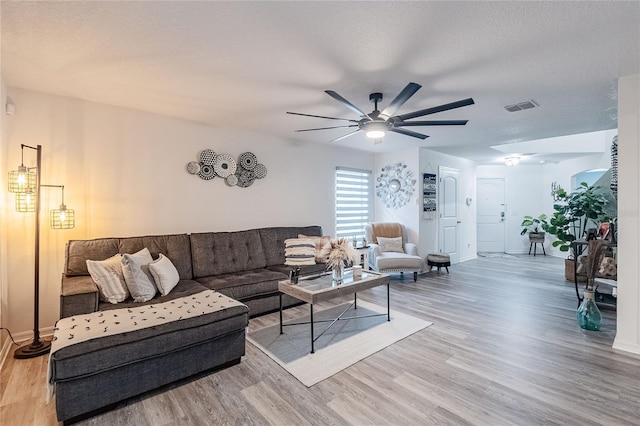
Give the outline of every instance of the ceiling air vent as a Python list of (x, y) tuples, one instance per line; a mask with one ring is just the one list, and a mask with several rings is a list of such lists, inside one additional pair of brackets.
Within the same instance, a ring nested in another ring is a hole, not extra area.
[(517, 104), (505, 106), (504, 108), (508, 111), (513, 112), (534, 108), (538, 106), (539, 106), (535, 101), (531, 100), (523, 102)]

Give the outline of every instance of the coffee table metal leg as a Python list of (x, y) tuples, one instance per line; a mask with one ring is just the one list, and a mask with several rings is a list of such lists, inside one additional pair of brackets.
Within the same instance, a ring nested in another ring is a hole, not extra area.
[(283, 332), (283, 324), (282, 305), (282, 293), (279, 293), (279, 311), (280, 329), (280, 333), (282, 336)]
[(311, 353), (315, 353), (314, 346), (314, 327), (313, 308), (313, 304), (310, 304), (310, 320), (311, 348)]
[(387, 313), (388, 321), (390, 321), (390, 296), (389, 287), (389, 283), (387, 283)]
[(354, 309), (357, 309), (357, 293), (354, 293)]

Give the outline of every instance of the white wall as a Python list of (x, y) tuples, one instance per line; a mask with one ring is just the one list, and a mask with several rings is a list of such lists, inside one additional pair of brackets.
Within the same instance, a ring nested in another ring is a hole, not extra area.
[[(4, 214), (0, 216), (0, 327), (6, 327), (7, 322), (7, 286), (6, 255), (7, 251), (6, 238), (6, 232), (7, 226), (6, 217)], [(7, 177), (7, 170), (5, 166), (6, 150), (5, 138), (6, 97), (7, 87), (0, 73), (0, 176), (0, 189), (4, 190), (7, 186), (6, 175)], [(3, 362), (2, 349), (5, 343), (8, 339), (5, 332), (0, 330), (0, 366)], [(5, 212), (5, 198), (0, 196), (0, 212)]]
[[(528, 252), (530, 244), (527, 236), (520, 236), (522, 228), (521, 224), (524, 216), (529, 215), (536, 217), (543, 213), (550, 213), (544, 210), (542, 185), (543, 179), (543, 171), (541, 165), (525, 165), (521, 164), (516, 166), (496, 165), (480, 165), (476, 167), (477, 178), (502, 178), (505, 182), (505, 253), (524, 253)], [(548, 250), (548, 240), (545, 244), (545, 250)]]
[[(63, 269), (65, 244), (68, 240), (115, 236), (236, 230), (267, 226), (320, 224), (326, 234), (334, 235), (334, 175), (336, 165), (373, 170), (374, 154), (316, 144), (300, 144), (240, 129), (215, 128), (194, 122), (9, 87), (8, 93), (16, 104), (17, 114), (6, 117), (1, 163), (2, 171), (20, 165), (20, 143), (43, 146), (42, 182), (46, 184), (65, 184), (65, 203), (76, 212), (76, 229), (55, 231), (48, 228), (48, 210), (60, 204), (60, 191), (43, 188), (43, 205), (41, 217), (41, 327), (52, 326), (59, 316), (60, 275)], [(6, 218), (6, 259), (1, 265), (8, 277), (7, 302), (3, 300), (8, 326), (15, 332), (25, 332), (32, 329), (34, 240), (34, 214), (15, 213), (13, 194), (2, 190), (2, 219)], [(236, 156), (250, 150), (269, 169), (266, 178), (257, 181), (249, 188), (229, 187), (219, 178), (205, 181), (185, 171), (186, 163), (197, 160), (197, 153), (206, 148)], [(25, 166), (35, 161), (33, 152), (25, 150)]]
[(470, 206), (466, 206), (465, 199), (469, 197), (476, 201), (476, 167), (474, 162), (464, 159), (437, 152), (424, 148), (419, 148), (419, 154), (420, 172), (418, 182), (419, 203), (416, 207), (418, 213), (420, 228), (420, 237), (419, 242), (422, 256), (431, 253), (437, 253), (439, 248), (438, 233), (438, 218), (430, 219), (425, 218), (422, 211), (422, 185), (421, 178), (423, 173), (434, 173), (439, 174), (439, 167), (448, 167), (460, 170), (459, 191), (459, 217), (460, 223), (458, 228), (459, 236), (459, 253), (460, 261), (470, 260), (476, 257), (477, 246), (476, 209), (474, 201)]
[[(373, 175), (375, 200), (374, 204), (375, 222), (398, 222), (404, 224), (407, 234), (408, 241), (413, 243), (418, 244), (419, 240), (419, 222), (417, 212), (418, 211), (417, 200), (421, 198), (421, 182), (419, 169), (418, 152), (418, 148), (377, 154), (375, 160), (375, 166)], [(377, 183), (377, 179), (380, 175), (382, 171), (382, 167), (396, 164), (397, 162), (407, 166), (407, 171), (411, 171), (413, 177), (416, 181), (410, 201), (399, 209), (387, 208), (384, 203), (379, 197), (375, 195), (375, 188)]]
[(618, 287), (617, 310), (617, 331), (613, 348), (640, 354), (640, 261), (640, 191), (640, 77), (640, 73), (618, 79), (618, 123), (619, 129), (618, 156), (619, 178), (618, 217), (619, 232), (618, 237)]

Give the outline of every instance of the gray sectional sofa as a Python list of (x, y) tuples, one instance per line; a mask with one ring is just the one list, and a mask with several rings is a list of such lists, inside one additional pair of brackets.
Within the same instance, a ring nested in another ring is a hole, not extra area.
[[(322, 229), (318, 226), (301, 227), (275, 227), (233, 232), (217, 232), (69, 241), (66, 248), (65, 270), (63, 274), (60, 304), (61, 318), (141, 305), (130, 300), (115, 304), (99, 301), (97, 286), (87, 271), (86, 260), (104, 260), (118, 253), (134, 253), (146, 247), (155, 259), (161, 253), (170, 259), (178, 271), (181, 280), (167, 296), (157, 296), (144, 304), (156, 304), (195, 294), (208, 289), (216, 291), (245, 304), (197, 317), (101, 338), (65, 347), (51, 355), (52, 379), (55, 384), (57, 417), (61, 421), (73, 420), (117, 402), (192, 375), (238, 363), (245, 352), (245, 331), (249, 317), (276, 310), (279, 306), (277, 282), (286, 279), (292, 267), (285, 265), (284, 240), (299, 235), (322, 236)], [(303, 275), (326, 270), (325, 263), (301, 267)], [(300, 302), (293, 298), (283, 297), (283, 305), (290, 306)]]

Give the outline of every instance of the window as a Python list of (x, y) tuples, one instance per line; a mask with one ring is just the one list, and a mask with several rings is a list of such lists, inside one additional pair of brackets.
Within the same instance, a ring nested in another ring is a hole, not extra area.
[(371, 217), (371, 171), (336, 167), (336, 184), (335, 188), (336, 204), (336, 237), (345, 237), (351, 239), (356, 238), (359, 243), (364, 236), (364, 225), (370, 221)]

